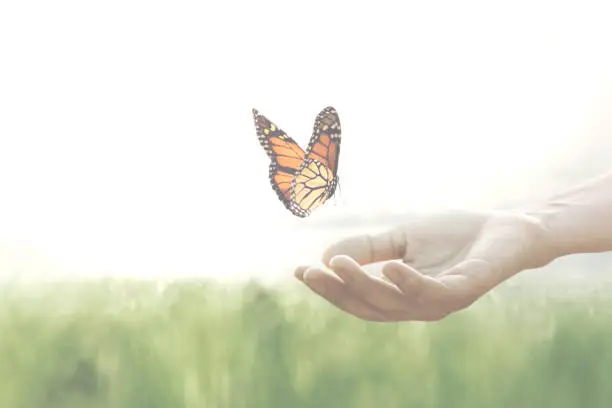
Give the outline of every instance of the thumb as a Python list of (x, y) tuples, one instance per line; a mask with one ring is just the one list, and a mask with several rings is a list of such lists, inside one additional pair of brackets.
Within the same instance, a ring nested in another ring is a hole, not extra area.
[(328, 247), (324, 253), (322, 259), (325, 265), (329, 267), (331, 259), (338, 255), (346, 255), (355, 260), (358, 264), (363, 265), (378, 262), (403, 258), (406, 251), (406, 235), (402, 229), (397, 228), (378, 234), (366, 234), (350, 237), (337, 242)]

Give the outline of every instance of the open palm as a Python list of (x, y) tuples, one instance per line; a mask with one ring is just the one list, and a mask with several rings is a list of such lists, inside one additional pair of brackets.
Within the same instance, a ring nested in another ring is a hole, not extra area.
[[(416, 320), (427, 321), (438, 320), (451, 313), (467, 307), (492, 288), (522, 270), (546, 265), (552, 258), (544, 243), (545, 231), (536, 220), (523, 214), (508, 212), (450, 212), (413, 218), (399, 227), (378, 235), (363, 235), (347, 238), (329, 247), (323, 256), (323, 261), (332, 271), (302, 265), (295, 272), (295, 276), (315, 292), (342, 310), (364, 320), (384, 322)], [(388, 261), (382, 266), (382, 277), (369, 275), (361, 266), (381, 261)]]

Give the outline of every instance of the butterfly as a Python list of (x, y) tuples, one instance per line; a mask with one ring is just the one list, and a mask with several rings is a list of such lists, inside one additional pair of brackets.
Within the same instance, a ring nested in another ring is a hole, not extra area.
[(252, 110), (258, 139), (271, 161), (269, 168), (269, 179), (272, 187), (285, 207), (296, 216), (304, 218), (334, 195), (339, 179), (337, 174), (340, 149), (341, 131), (339, 117), (335, 109), (331, 106), (323, 109), (316, 118), (312, 135), (305, 152), (290, 136), (255, 109)]

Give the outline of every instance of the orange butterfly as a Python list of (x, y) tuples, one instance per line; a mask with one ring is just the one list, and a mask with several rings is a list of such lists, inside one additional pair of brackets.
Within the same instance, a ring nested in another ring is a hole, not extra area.
[(281, 129), (253, 108), (253, 115), (257, 134), (260, 142), (271, 160), (269, 168), (269, 179), (274, 190), (285, 207), (295, 215), (302, 218), (308, 216), (313, 210), (321, 205), (334, 195), (339, 179), (337, 175), (341, 136), (340, 120), (336, 111), (333, 107), (325, 107), (316, 118), (312, 136), (305, 153), (298, 144)]

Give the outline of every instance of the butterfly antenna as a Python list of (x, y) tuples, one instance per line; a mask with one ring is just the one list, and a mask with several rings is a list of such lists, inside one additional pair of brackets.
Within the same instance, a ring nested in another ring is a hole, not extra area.
[[(341, 184), (338, 180), (337, 188), (338, 186), (338, 195), (340, 199), (342, 198), (341, 185)], [(338, 199), (337, 197), (334, 201), (334, 204), (337, 205)], [(344, 200), (342, 203), (344, 204)]]

